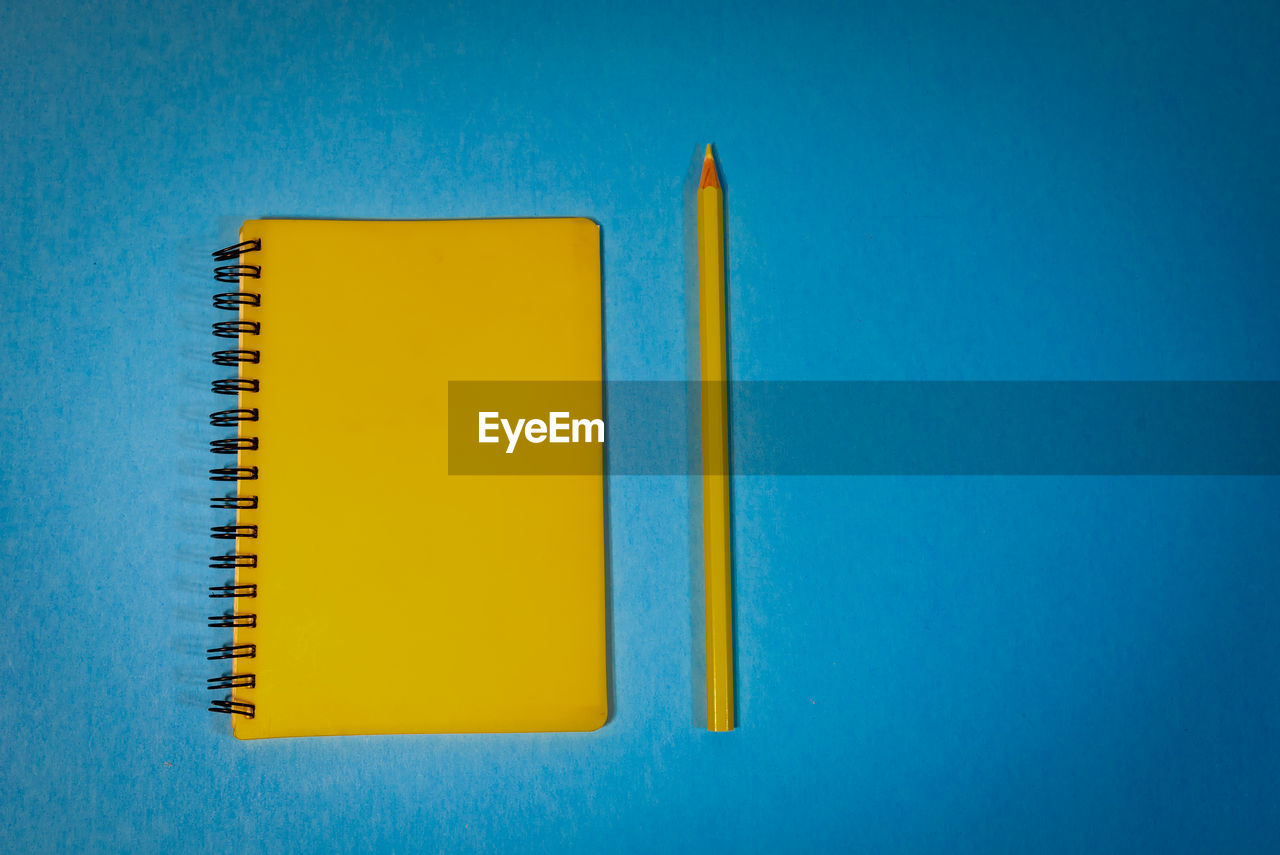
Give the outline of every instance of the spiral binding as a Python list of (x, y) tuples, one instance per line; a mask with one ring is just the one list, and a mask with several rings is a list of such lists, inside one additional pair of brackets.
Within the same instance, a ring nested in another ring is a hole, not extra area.
[[(232, 609), (208, 617), (209, 628), (256, 628), (257, 613), (239, 611), (238, 602), (257, 597), (258, 584), (241, 582), (240, 571), (258, 568), (257, 553), (239, 551), (239, 543), (257, 539), (259, 531), (257, 524), (211, 525), (210, 536), (213, 540), (230, 541), (238, 546), (225, 554), (209, 556), (210, 570), (235, 572), (236, 583), (209, 587), (210, 599), (231, 601)], [(261, 266), (242, 262), (243, 255), (261, 250), (261, 241), (253, 238), (212, 252), (215, 261), (224, 263), (214, 268), (214, 280), (243, 288), (244, 280), (261, 278)], [(235, 494), (211, 498), (211, 508), (222, 510), (250, 510), (258, 508), (258, 496), (240, 494), (239, 483), (258, 480), (259, 468), (253, 465), (218, 466), (209, 470), (210, 481), (236, 484)], [(218, 293), (213, 297), (214, 308), (239, 314), (242, 309), (260, 307), (262, 295), (254, 291), (241, 290)], [(210, 413), (211, 426), (238, 430), (242, 424), (258, 422), (260, 412), (254, 407), (239, 407)], [(237, 455), (235, 462), (239, 465), (242, 453), (259, 449), (258, 436), (236, 436), (210, 441), (210, 452), (219, 455)], [(256, 688), (256, 674), (232, 671), (207, 679), (207, 688), (216, 692)], [(211, 389), (214, 394), (241, 397), (260, 392), (258, 379), (235, 377), (213, 380)], [(246, 336), (260, 335), (260, 322), (238, 319), (213, 323), (213, 335), (243, 341)], [(214, 365), (237, 368), (260, 363), (260, 350), (240, 348), (213, 352)], [(205, 650), (209, 661), (249, 659), (256, 657), (256, 644), (234, 643)], [(210, 703), (210, 712), (254, 718), (256, 705), (229, 695)]]

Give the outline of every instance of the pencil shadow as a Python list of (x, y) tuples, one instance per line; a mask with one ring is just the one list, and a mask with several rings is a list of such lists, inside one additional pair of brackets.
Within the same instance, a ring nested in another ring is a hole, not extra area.
[(726, 412), (726, 451), (727, 501), (726, 513), (729, 521), (729, 601), (731, 644), (731, 704), (733, 728), (740, 728), (743, 717), (739, 701), (739, 672), (737, 634), (737, 570), (740, 566), (734, 555), (737, 540), (733, 526), (735, 499), (734, 479), (733, 422), (732, 343), (734, 339), (732, 328), (732, 274), (731, 269), (732, 249), (730, 219), (732, 182), (724, 169), (716, 146), (712, 143), (722, 194), (723, 219), (722, 223), (724, 288), (722, 296), (725, 328), (724, 341), (725, 354)]
[[(688, 480), (689, 507), (688, 514), (689, 548), (691, 717), (695, 727), (706, 728), (708, 721), (706, 675), (703, 503), (701, 469), (701, 422), (697, 196), (705, 153), (704, 147), (694, 146), (683, 188), (686, 337), (686, 374), (687, 452), (690, 469)], [(728, 220), (730, 183), (713, 143), (725, 215), (723, 222), (726, 343), (726, 365), (730, 364), (729, 357), (732, 334), (730, 318), (730, 232)], [(730, 417), (727, 441), (728, 473), (733, 473), (732, 422)], [(730, 575), (730, 615), (737, 615), (734, 574)], [(730, 545), (731, 551), (735, 540), (732, 535), (733, 485), (731, 477), (729, 488)], [(737, 700), (737, 681), (732, 682), (735, 727), (741, 718)], [(738, 673), (737, 644), (732, 649), (734, 676)], [(732, 413), (732, 384), (728, 385), (729, 408)]]

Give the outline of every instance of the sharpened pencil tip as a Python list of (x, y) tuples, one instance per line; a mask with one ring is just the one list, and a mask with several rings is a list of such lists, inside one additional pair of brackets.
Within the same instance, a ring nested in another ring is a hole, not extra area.
[(702, 171), (699, 184), (699, 190), (710, 187), (719, 188), (721, 187), (719, 180), (711, 144), (707, 144)]

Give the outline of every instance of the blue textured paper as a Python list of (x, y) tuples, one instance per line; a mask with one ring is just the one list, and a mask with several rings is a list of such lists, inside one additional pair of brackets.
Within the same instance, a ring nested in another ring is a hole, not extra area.
[[(326, 739), (240, 743), (205, 708), (207, 507), (210, 256), (247, 216), (437, 217), (587, 215), (603, 225), (608, 375), (616, 380), (686, 378), (684, 185), (702, 143), (716, 142), (728, 191), (731, 369), (739, 380), (1280, 380), (1280, 18), (1270, 3), (662, 3), (356, 4), (175, 1), (148, 5), (9, 2), (0, 12), (0, 565), (0, 848), (9, 851), (812, 851), (1268, 851), (1280, 836), (1280, 552), (1275, 548), (1280, 482), (1268, 477), (762, 477), (737, 480), (734, 498), (739, 730), (711, 736), (694, 724), (688, 479), (620, 476), (610, 483), (613, 720), (597, 734)], [(335, 436), (335, 484), (340, 479), (342, 418), (316, 421)]]

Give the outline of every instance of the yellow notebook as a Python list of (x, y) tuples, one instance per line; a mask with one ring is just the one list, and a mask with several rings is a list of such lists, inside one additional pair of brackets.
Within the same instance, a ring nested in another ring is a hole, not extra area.
[(581, 218), (457, 221), (253, 220), (242, 225), (241, 243), (215, 254), (219, 279), (237, 286), (214, 299), (226, 317), (214, 326), (228, 348), (215, 355), (227, 378), (214, 384), (228, 405), (212, 419), (223, 431), (213, 477), (227, 491), (212, 501), (227, 516), (213, 529), (214, 543), (232, 547), (213, 558), (212, 626), (232, 628), (207, 655), (220, 669), (210, 683), (216, 711), (230, 713), (237, 738), (390, 733), (565, 731), (595, 730), (607, 719), (603, 476), (599, 475), (450, 475), (447, 410), (450, 381), (602, 381), (600, 246), (597, 224)]

